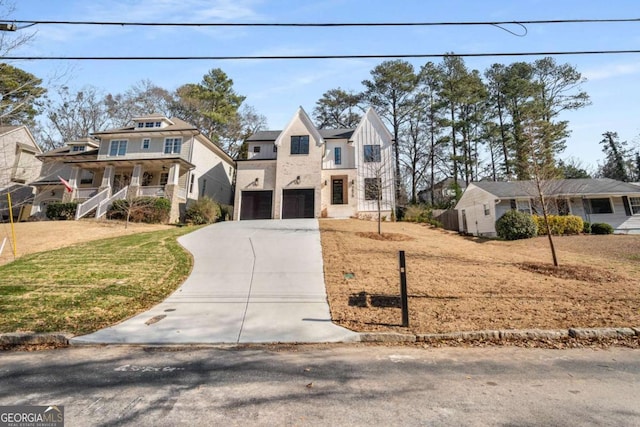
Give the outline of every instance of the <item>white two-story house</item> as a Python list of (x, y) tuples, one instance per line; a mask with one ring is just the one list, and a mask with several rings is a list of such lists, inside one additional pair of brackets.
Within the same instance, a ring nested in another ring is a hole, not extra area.
[[(207, 196), (222, 204), (231, 204), (233, 197), (232, 183), (235, 172), (235, 161), (218, 146), (198, 131), (196, 127), (177, 118), (168, 118), (161, 115), (151, 115), (132, 119), (133, 126), (93, 133), (93, 138), (69, 143), (64, 147), (40, 156), (45, 163), (43, 175), (34, 183), (39, 189), (36, 201), (39, 209), (54, 200), (80, 201), (76, 219), (95, 211), (95, 217), (103, 216), (112, 200), (128, 197), (142, 196), (165, 197), (171, 201), (170, 222), (177, 221), (188, 203), (201, 197)], [(63, 184), (58, 175), (69, 183)]]
[(395, 194), (392, 155), (393, 137), (373, 109), (367, 111), (355, 129), (317, 129), (304, 110), (300, 107), (283, 131), (259, 131), (248, 139), (248, 155), (246, 160), (238, 161), (234, 210), (235, 220), (333, 217), (338, 218), (358, 217), (373, 219), (378, 217), (378, 211), (382, 217), (390, 220), (395, 209)]

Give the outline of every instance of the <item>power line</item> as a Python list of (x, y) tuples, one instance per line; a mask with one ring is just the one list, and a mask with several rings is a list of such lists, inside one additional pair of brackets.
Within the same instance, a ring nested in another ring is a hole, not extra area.
[(613, 18), (609, 19), (569, 19), (547, 20), (497, 21), (454, 21), (432, 22), (374, 22), (314, 23), (251, 23), (247, 22), (241, 23), (224, 23), (202, 22), (197, 23), (179, 22), (132, 22), (110, 21), (68, 21), (46, 20), (0, 20), (0, 22), (20, 24), (67, 25), (94, 25), (117, 26), (164, 26), (187, 27), (383, 27), (422, 26), (454, 26), (503, 25), (550, 24), (597, 23), (613, 23), (640, 22), (640, 18)]
[(124, 61), (145, 61), (149, 60), (168, 61), (197, 60), (301, 60), (324, 59), (382, 59), (460, 57), (507, 57), (530, 56), (556, 56), (579, 55), (626, 54), (639, 54), (640, 50), (596, 50), (592, 51), (558, 51), (522, 52), (465, 53), (407, 54), (373, 54), (351, 55), (326, 55), (282, 56), (278, 55), (270, 56), (5, 56), (0, 58), (2, 60), (29, 60), (33, 61), (40, 60), (67, 60)]

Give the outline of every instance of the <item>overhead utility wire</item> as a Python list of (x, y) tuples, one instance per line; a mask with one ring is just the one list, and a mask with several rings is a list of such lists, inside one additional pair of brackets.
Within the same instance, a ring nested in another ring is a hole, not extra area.
[(190, 27), (302, 27), (356, 27), (407, 26), (449, 26), (498, 25), (545, 24), (586, 23), (611, 23), (640, 22), (640, 18), (614, 18), (610, 19), (569, 19), (547, 20), (497, 21), (454, 21), (432, 22), (369, 22), (359, 23), (355, 22), (335, 23), (234, 23), (224, 22), (220, 23), (204, 22), (195, 23), (181, 22), (128, 22), (106, 21), (67, 21), (45, 20), (0, 20), (0, 22), (21, 24), (74, 25), (97, 25), (120, 26), (167, 26)]
[(557, 51), (535, 52), (505, 52), (483, 53), (462, 53), (428, 54), (373, 54), (351, 55), (316, 55), (294, 56), (4, 56), (1, 60), (86, 60), (109, 61), (133, 61), (156, 60), (298, 60), (321, 59), (382, 59), (405, 58), (428, 58), (451, 57), (493, 57), (526, 56), (546, 56), (579, 55), (622, 54), (639, 54), (640, 50), (597, 50), (593, 51)]

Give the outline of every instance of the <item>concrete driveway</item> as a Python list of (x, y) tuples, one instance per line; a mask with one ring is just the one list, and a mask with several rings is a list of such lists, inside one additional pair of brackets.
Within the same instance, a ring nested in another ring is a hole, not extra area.
[(293, 219), (225, 222), (209, 226), (181, 237), (178, 241), (194, 255), (194, 267), (192, 273), (181, 287), (164, 301), (150, 310), (112, 327), (72, 339), (72, 343), (116, 343), (149, 344), (213, 343), (318, 342), (358, 341), (358, 334), (335, 325), (331, 321), (324, 282), (323, 265), (318, 221), (314, 219)]

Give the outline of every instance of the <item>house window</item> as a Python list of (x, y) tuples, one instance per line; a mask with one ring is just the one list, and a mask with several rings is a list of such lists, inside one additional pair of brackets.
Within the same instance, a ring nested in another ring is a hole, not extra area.
[(159, 128), (160, 126), (161, 128), (161, 123), (162, 122), (159, 121), (155, 122), (155, 127)]
[(168, 178), (169, 174), (167, 173), (161, 173), (160, 176), (159, 184), (160, 186), (164, 186), (167, 185), (168, 181)]
[(628, 199), (629, 201), (629, 205), (633, 216), (634, 215), (640, 215), (640, 197), (629, 197)]
[(557, 209), (558, 215), (565, 216), (569, 215), (570, 214), (570, 210), (569, 203), (568, 199), (557, 199)]
[(364, 162), (380, 162), (381, 160), (381, 155), (380, 146), (378, 145), (364, 145)]
[(344, 197), (344, 179), (332, 179), (332, 204), (345, 204)]
[(303, 136), (291, 136), (291, 154), (309, 154), (309, 135)]
[(201, 197), (203, 197), (205, 195), (206, 185), (207, 180), (205, 179), (203, 179), (202, 184), (201, 193)]
[(261, 147), (259, 146), (254, 146), (253, 148), (253, 152), (256, 153), (260, 153)]
[(609, 214), (613, 213), (613, 208), (611, 204), (611, 200), (608, 198), (592, 198), (594, 199), (589, 199), (591, 212), (593, 214)]
[(484, 214), (485, 216), (489, 216), (490, 214), (490, 209), (488, 204), (483, 204)]
[(276, 153), (277, 153), (277, 147), (275, 144), (273, 147), (273, 152)]
[(80, 180), (80, 184), (92, 184), (93, 182), (94, 173), (92, 171), (86, 170), (82, 170)]
[(364, 178), (365, 190), (365, 200), (377, 200), (379, 196), (381, 189), (381, 178)]
[(336, 165), (341, 165), (341, 147), (335, 147), (334, 150), (334, 160)]
[(150, 145), (150, 139), (148, 138), (146, 138), (142, 140), (142, 149), (144, 150), (148, 150)]
[(516, 209), (521, 212), (529, 214), (533, 213), (532, 212), (531, 207), (530, 200), (526, 199), (519, 199), (521, 200), (516, 200)]
[(164, 153), (167, 154), (179, 154), (181, 150), (181, 142), (182, 142), (181, 138), (168, 138), (165, 140)]
[(191, 174), (190, 180), (189, 193), (193, 193), (194, 182), (195, 180), (195, 175), (193, 174)]
[(142, 128), (144, 127), (144, 123), (140, 122), (138, 123), (137, 124), (137, 128)]
[(85, 146), (75, 145), (74, 145), (71, 150), (73, 152), (81, 152), (85, 151), (86, 147)]
[(150, 128), (154, 127), (154, 123), (152, 122), (146, 122), (145, 124), (145, 128)]
[(123, 156), (126, 154), (127, 146), (127, 140), (112, 140), (110, 143), (110, 147), (109, 156)]

